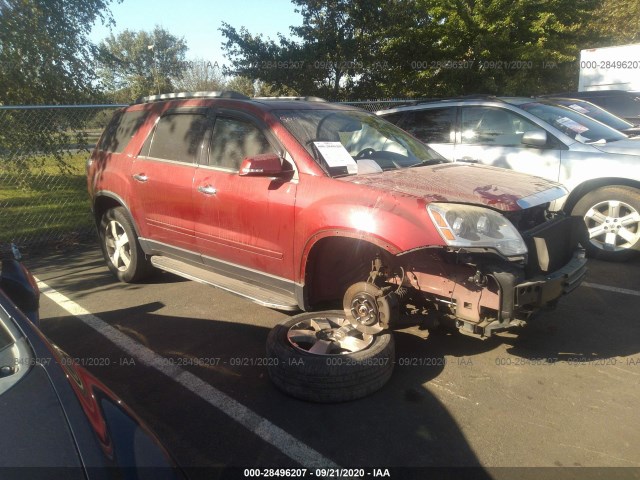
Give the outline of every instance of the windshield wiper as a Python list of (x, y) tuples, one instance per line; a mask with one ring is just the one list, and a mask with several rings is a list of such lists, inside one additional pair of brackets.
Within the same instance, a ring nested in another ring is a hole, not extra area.
[(411, 168), (425, 166), (438, 164), (443, 163), (449, 163), (449, 161), (444, 158), (433, 158), (435, 159), (423, 160), (417, 163), (409, 165), (409, 166), (405, 168)]

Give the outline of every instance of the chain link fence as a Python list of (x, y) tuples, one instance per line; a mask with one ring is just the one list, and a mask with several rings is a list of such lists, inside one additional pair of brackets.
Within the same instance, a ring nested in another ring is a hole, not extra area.
[(375, 112), (381, 110), (392, 108), (402, 105), (413, 104), (427, 99), (381, 99), (377, 100), (368, 100), (358, 101), (340, 102), (346, 105), (349, 105), (364, 109), (370, 112)]
[(111, 105), (84, 105), (80, 106), (40, 106), (0, 107), (0, 244), (6, 245), (12, 243), (27, 251), (72, 245), (92, 236), (95, 228), (91, 218), (85, 178), (85, 161), (117, 106)]
[[(29, 252), (67, 247), (89, 239), (95, 234), (86, 187), (85, 162), (115, 110), (124, 105), (79, 105), (75, 106), (20, 106), (12, 107), (0, 106), (0, 245), (16, 244), (20, 249)], [(343, 102), (372, 112), (415, 101), (404, 99), (382, 99), (365, 101)]]

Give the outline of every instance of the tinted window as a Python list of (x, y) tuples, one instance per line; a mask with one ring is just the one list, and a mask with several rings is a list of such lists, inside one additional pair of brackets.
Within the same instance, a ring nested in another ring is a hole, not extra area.
[(402, 121), (406, 114), (405, 112), (399, 112), (387, 115), (382, 115), (383, 118), (388, 121), (392, 123), (401, 127), (402, 129), (402, 127), (401, 123), (405, 123)]
[(426, 143), (453, 143), (455, 140), (455, 131), (456, 107), (431, 109), (420, 111), (409, 111), (402, 126), (401, 127)]
[(560, 100), (559, 103), (583, 114), (589, 116), (618, 130), (624, 130), (633, 127), (632, 124), (612, 114), (606, 110), (591, 103), (578, 100)]
[(218, 117), (216, 120), (213, 132), (210, 153), (209, 165), (228, 169), (239, 170), (242, 160), (247, 157), (267, 153), (276, 153), (260, 130), (252, 124), (245, 121), (235, 119)]
[(462, 111), (461, 128), (461, 143), (466, 144), (479, 144), (505, 146), (522, 146), (521, 141), (523, 133), (542, 129), (528, 120), (508, 110), (489, 107), (464, 107)]
[(625, 135), (610, 127), (594, 120), (570, 108), (552, 104), (542, 101), (520, 104), (520, 108), (534, 115), (558, 129), (571, 138), (582, 143), (586, 143), (602, 141), (613, 141), (627, 139)]
[(605, 96), (593, 100), (593, 103), (596, 103), (606, 109), (620, 116), (626, 116), (631, 117), (640, 115), (640, 104), (636, 99), (638, 98), (631, 95), (623, 96)]
[(144, 110), (136, 111), (127, 111), (121, 110), (115, 113), (113, 117), (102, 136), (98, 145), (98, 149), (104, 151), (118, 153), (122, 152), (147, 118), (149, 112)]
[(151, 157), (177, 161), (188, 163), (196, 163), (202, 146), (208, 123), (205, 115), (195, 114), (170, 114), (161, 118), (156, 127), (151, 144), (149, 155)]

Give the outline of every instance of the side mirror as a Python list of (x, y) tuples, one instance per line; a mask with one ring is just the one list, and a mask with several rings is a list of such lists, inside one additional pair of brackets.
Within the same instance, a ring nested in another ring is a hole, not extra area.
[(240, 177), (241, 176), (281, 177), (292, 173), (293, 171), (283, 159), (279, 155), (271, 153), (247, 157), (242, 161), (239, 172)]
[(536, 130), (530, 131), (524, 133), (520, 142), (525, 145), (537, 147), (544, 147), (547, 143), (547, 133), (543, 130)]

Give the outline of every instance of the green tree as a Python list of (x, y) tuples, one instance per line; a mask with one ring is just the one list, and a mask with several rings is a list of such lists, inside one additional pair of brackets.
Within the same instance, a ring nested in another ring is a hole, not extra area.
[(277, 41), (253, 35), (244, 28), (239, 30), (224, 22), (220, 30), (227, 40), (224, 45), (227, 57), (231, 62), (234, 74), (264, 81), (276, 89), (288, 89), (307, 95), (319, 95), (334, 99), (343, 98), (369, 69), (379, 38), (375, 35), (383, 21), (385, 3), (380, 0), (294, 0), (297, 12), (302, 13), (303, 25), (290, 28), (294, 41), (279, 34)]
[(292, 40), (280, 35), (277, 42), (225, 24), (220, 29), (226, 38), (225, 51), (237, 74), (267, 81), (276, 86), (286, 85), (300, 92), (335, 98), (361, 98), (411, 96), (436, 96), (478, 93), (531, 94), (574, 88), (577, 81), (577, 62), (579, 50), (600, 37), (590, 27), (596, 17), (596, 10), (601, 2), (629, 2), (633, 0), (530, 0), (526, 1), (496, 0), (390, 0), (386, 2), (357, 0), (293, 0), (303, 18), (302, 26), (291, 28)]
[(184, 71), (182, 73), (182, 77), (174, 81), (176, 90), (181, 91), (193, 92), (202, 91), (215, 91), (224, 89), (226, 81), (222, 69), (216, 64), (201, 58), (190, 60), (185, 63)]
[(592, 47), (600, 47), (636, 43), (640, 42), (640, 2), (637, 0), (603, 0), (601, 5), (594, 15), (593, 24), (595, 32), (594, 36), (600, 42), (592, 42)]
[[(385, 80), (387, 88), (417, 96), (452, 95), (478, 93), (515, 94), (532, 94), (574, 87), (577, 80), (577, 62), (579, 51), (588, 40), (589, 27), (599, 0), (535, 0), (514, 2), (509, 0), (416, 0), (396, 2), (396, 7), (412, 11), (403, 24), (393, 24), (385, 37), (385, 43), (381, 50), (382, 54), (396, 59), (396, 68), (389, 70)], [(399, 29), (407, 32), (404, 36)]]
[(225, 85), (225, 89), (235, 91), (250, 97), (252, 97), (256, 95), (255, 81), (247, 77), (239, 76), (235, 76), (228, 80), (228, 81)]
[(94, 23), (99, 19), (104, 24), (113, 24), (108, 7), (112, 0), (4, 0), (0, 2), (0, 104), (54, 104), (81, 103), (91, 101), (97, 94), (94, 82), (96, 77), (93, 60), (95, 49), (88, 36)]
[[(95, 81), (97, 77), (94, 66), (95, 47), (88, 38), (92, 25), (99, 20), (104, 24), (114, 24), (109, 9), (110, 0), (1, 0), (0, 5), (0, 105), (49, 105), (90, 103), (101, 99)], [(43, 164), (53, 158), (61, 171), (68, 170), (69, 147), (87, 144), (84, 132), (85, 117), (77, 112), (64, 109), (35, 110), (6, 109), (0, 112), (0, 169), (13, 175), (19, 183), (27, 185), (30, 181), (29, 169)]]
[(186, 67), (185, 57), (187, 49), (186, 41), (182, 38), (178, 38), (157, 25), (152, 32), (125, 30), (116, 36), (112, 35), (100, 44), (99, 49), (100, 76), (106, 89), (115, 100), (119, 101), (130, 102), (142, 96), (152, 95), (174, 91), (173, 81), (181, 78)]

